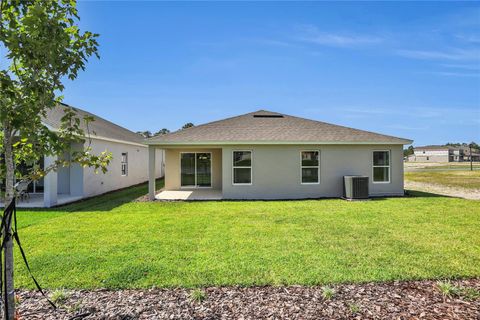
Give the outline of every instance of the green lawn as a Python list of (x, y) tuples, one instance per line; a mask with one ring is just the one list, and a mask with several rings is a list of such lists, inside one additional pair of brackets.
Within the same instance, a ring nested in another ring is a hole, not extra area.
[(460, 187), (470, 189), (480, 189), (480, 171), (455, 171), (452, 170), (448, 171), (433, 171), (427, 172), (423, 171), (411, 172), (405, 172), (405, 179), (410, 181), (426, 183), (430, 183), (452, 187)]
[[(448, 165), (431, 166), (427, 166), (421, 169), (424, 170), (436, 170), (440, 169), (463, 170), (470, 170), (470, 164), (457, 165), (453, 165), (448, 164)], [(480, 170), (480, 164), (478, 163), (474, 163), (472, 167), (473, 170)]]
[[(381, 199), (364, 202), (350, 202), (339, 200), (279, 201), (143, 203), (129, 201), (146, 192), (146, 187), (142, 186), (51, 211), (19, 211), (20, 234), (32, 268), (41, 284), (48, 288), (134, 288), (223, 285), (303, 284), (308, 285), (342, 282), (379, 281), (398, 279), (469, 277), (480, 276), (480, 202), (420, 194), (416, 197)], [(16, 256), (16, 287), (33, 287), (17, 251)]]

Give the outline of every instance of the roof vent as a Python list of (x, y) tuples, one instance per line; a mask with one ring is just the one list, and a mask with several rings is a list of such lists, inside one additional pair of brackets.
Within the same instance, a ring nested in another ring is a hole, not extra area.
[(253, 117), (256, 118), (283, 118), (284, 116), (280, 114), (254, 114)]

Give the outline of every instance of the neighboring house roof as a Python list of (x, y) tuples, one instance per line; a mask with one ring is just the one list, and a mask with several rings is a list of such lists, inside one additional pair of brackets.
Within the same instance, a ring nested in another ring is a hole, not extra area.
[(73, 108), (77, 113), (77, 117), (81, 119), (81, 127), (85, 134), (87, 134), (87, 128), (85, 123), (83, 120), (84, 116), (91, 116), (96, 120), (91, 122), (88, 125), (91, 138), (106, 139), (134, 143), (143, 143), (144, 137), (127, 129), (113, 123), (98, 116), (84, 110), (64, 104), (59, 104), (58, 106), (47, 111), (47, 117), (42, 121), (48, 126), (56, 130), (60, 129), (61, 124), (61, 120), (65, 113), (65, 108)]
[(293, 143), (338, 144), (411, 144), (411, 140), (370, 132), (292, 116), (264, 110), (258, 111), (181, 130), (171, 133), (154, 137), (146, 140), (146, 144), (157, 145), (213, 144), (266, 144), (270, 143), (285, 144)]
[(414, 150), (440, 150), (451, 149), (455, 149), (455, 147), (448, 146), (436, 145), (426, 145), (428, 146), (424, 146), (414, 147)]

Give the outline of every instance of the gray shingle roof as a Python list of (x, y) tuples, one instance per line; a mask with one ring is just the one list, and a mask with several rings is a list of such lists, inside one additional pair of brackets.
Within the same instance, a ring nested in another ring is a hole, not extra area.
[(221, 120), (212, 122), (167, 134), (154, 137), (146, 140), (147, 144), (157, 145), (168, 144), (189, 144), (254, 143), (319, 143), (344, 144), (348, 143), (397, 144), (411, 144), (411, 140), (335, 125), (323, 122), (306, 119), (263, 110)]
[(78, 108), (69, 106), (65, 104), (60, 104), (53, 109), (47, 111), (47, 117), (42, 121), (47, 125), (54, 129), (59, 129), (61, 125), (61, 119), (65, 113), (65, 108), (74, 108), (77, 112), (77, 117), (81, 119), (81, 127), (86, 134), (87, 129), (83, 120), (83, 116), (91, 116), (96, 120), (89, 123), (90, 134), (92, 138), (99, 137), (135, 143), (143, 143), (144, 139), (142, 136), (93, 114)]

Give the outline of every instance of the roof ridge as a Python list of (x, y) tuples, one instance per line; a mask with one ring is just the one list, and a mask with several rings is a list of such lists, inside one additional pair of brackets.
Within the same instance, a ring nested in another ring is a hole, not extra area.
[[(167, 133), (162, 135), (162, 137), (168, 137), (168, 136), (179, 132), (183, 132), (188, 131), (192, 129), (195, 129), (203, 127), (209, 125), (229, 120), (255, 114), (255, 113), (259, 111), (253, 111), (255, 112), (250, 112), (243, 114), (229, 117), (222, 119), (212, 121), (198, 125), (194, 125), (193, 127), (189, 127), (184, 129), (179, 129), (175, 131)], [(145, 139), (147, 141), (151, 140), (159, 136), (154, 136), (149, 138)]]

